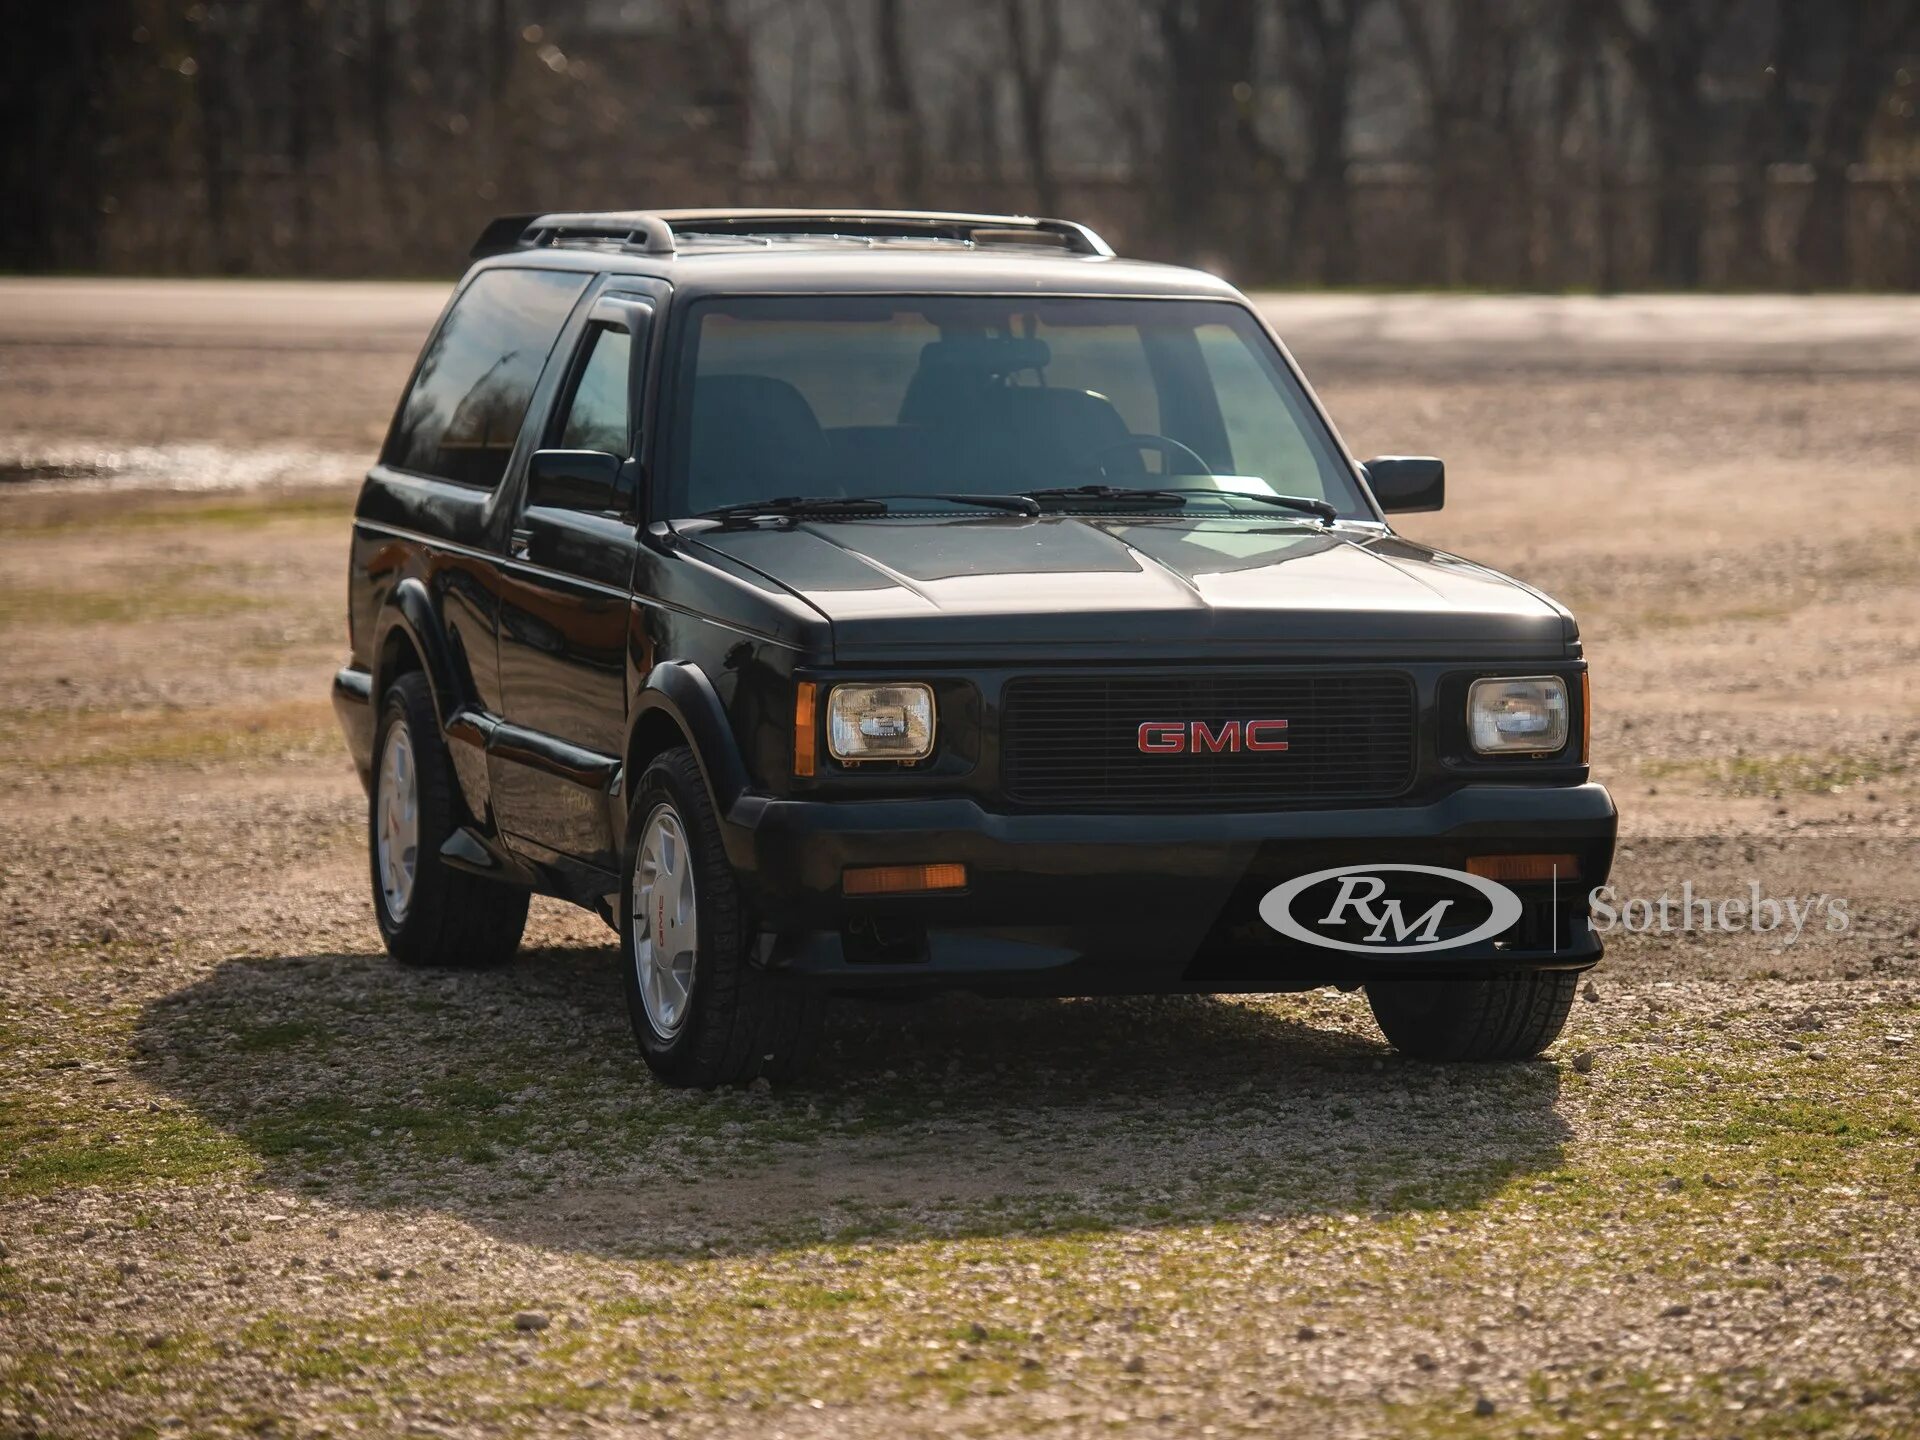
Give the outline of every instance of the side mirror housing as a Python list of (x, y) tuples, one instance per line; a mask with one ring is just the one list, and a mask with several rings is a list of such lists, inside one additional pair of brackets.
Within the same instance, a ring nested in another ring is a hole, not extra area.
[(1442, 510), (1444, 502), (1445, 474), (1443, 461), (1433, 457), (1385, 456), (1366, 460), (1363, 465), (1368, 484), (1383, 511), (1390, 513), (1432, 512)]
[(583, 511), (612, 510), (620, 501), (623, 462), (615, 455), (593, 450), (543, 450), (534, 452), (528, 460), (527, 506)]

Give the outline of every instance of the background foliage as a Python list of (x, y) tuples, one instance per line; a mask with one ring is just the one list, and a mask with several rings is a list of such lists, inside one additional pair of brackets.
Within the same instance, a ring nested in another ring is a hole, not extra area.
[(0, 72), (6, 214), (0, 218), (0, 265), (16, 269), (256, 273), (449, 274), (487, 216), (515, 210), (739, 203), (880, 203), (1065, 212), (1095, 222), (1132, 252), (1212, 264), (1249, 283), (1592, 287), (1920, 287), (1920, 0), (899, 0), (97, 0), (15, 8)]

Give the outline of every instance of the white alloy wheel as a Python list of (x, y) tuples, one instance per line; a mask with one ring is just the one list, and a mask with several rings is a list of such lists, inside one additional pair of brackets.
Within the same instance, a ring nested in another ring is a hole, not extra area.
[(632, 955), (639, 991), (649, 1022), (661, 1040), (671, 1040), (683, 1028), (689, 1012), (698, 940), (698, 921), (693, 862), (684, 825), (672, 805), (663, 801), (652, 808), (641, 834), (632, 883)]
[(378, 774), (378, 798), (376, 844), (376, 871), (388, 916), (396, 926), (404, 922), (412, 899), (417, 871), (420, 818), (420, 798), (412, 741), (405, 721), (397, 721), (387, 731)]

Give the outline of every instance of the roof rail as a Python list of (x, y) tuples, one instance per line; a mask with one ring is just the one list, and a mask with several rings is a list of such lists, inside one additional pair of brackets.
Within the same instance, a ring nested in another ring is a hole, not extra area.
[(676, 235), (805, 236), (948, 239), (978, 245), (1009, 244), (1052, 244), (1073, 253), (1111, 258), (1114, 252), (1100, 236), (1078, 222), (1029, 216), (920, 211), (801, 209), (708, 209), (647, 212), (591, 212), (501, 216), (488, 224), (469, 253), (473, 259), (577, 239), (606, 241), (650, 255), (676, 254)]

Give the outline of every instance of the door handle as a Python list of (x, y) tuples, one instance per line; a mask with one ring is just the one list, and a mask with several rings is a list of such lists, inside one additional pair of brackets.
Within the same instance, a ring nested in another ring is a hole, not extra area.
[(526, 559), (530, 554), (533, 537), (533, 531), (523, 528), (516, 528), (510, 533), (509, 556), (515, 559)]

